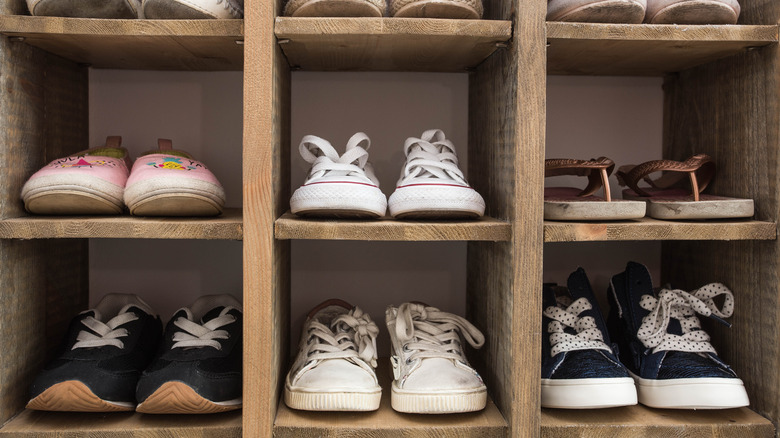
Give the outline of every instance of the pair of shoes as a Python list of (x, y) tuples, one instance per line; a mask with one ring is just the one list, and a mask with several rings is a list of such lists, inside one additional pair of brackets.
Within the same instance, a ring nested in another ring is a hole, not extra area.
[(296, 17), (381, 17), (389, 13), (390, 17), (412, 18), (478, 19), (482, 17), (483, 11), (482, 0), (288, 0), (284, 10), (284, 15)]
[(366, 134), (358, 133), (352, 136), (347, 144), (345, 153), (340, 156), (328, 141), (310, 134), (303, 138), (299, 147), (300, 155), (312, 166), (303, 185), (294, 192), (290, 202), (292, 212), (301, 216), (328, 217), (375, 218), (384, 215), (389, 206), (390, 215), (397, 218), (475, 218), (484, 215), (485, 204), (483, 199), (468, 183), (459, 167), (455, 148), (441, 130), (433, 129), (424, 132), (421, 138), (408, 138), (405, 142), (404, 149), (406, 160), (395, 190), (388, 200), (379, 188), (379, 184), (368, 158), (370, 140)]
[[(432, 414), (478, 411), (485, 407), (487, 394), (485, 386), (477, 372), (469, 365), (462, 348), (462, 337), (475, 348), (480, 348), (485, 341), (481, 332), (463, 318), (420, 303), (404, 303), (398, 307), (390, 306), (386, 309), (386, 324), (391, 338), (393, 377), (391, 392), (391, 407), (398, 412)], [(312, 310), (305, 321), (298, 354), (286, 378), (284, 395), (286, 404), (293, 409), (316, 411), (372, 411), (379, 408), (382, 391), (374, 371), (377, 365), (376, 338), (380, 330), (367, 313), (343, 301), (334, 299), (323, 302)]]
[(70, 0), (26, 0), (31, 15), (85, 18), (123, 19), (239, 19), (243, 17), (244, 0), (80, 0), (76, 1)]
[(547, 21), (555, 21), (638, 24), (643, 22), (651, 24), (735, 24), (741, 11), (740, 5), (737, 0), (548, 0)]
[(202, 296), (189, 307), (178, 310), (171, 319), (163, 334), (161, 320), (143, 300), (132, 294), (108, 294), (94, 308), (81, 313), (72, 320), (60, 353), (35, 379), (30, 391), (29, 409), (51, 411), (94, 412), (135, 411), (146, 413), (212, 413), (241, 408), (242, 372), (242, 311), (240, 303), (229, 295)]
[[(605, 324), (584, 270), (580, 268), (569, 276), (567, 288), (545, 283), (543, 294), (544, 309), (543, 336), (541, 403), (543, 407), (580, 409), (625, 406), (639, 403), (656, 408), (683, 409), (723, 409), (747, 406), (749, 402), (743, 383), (732, 369), (718, 357), (697, 317), (696, 313), (722, 321), (733, 313), (733, 294), (723, 285), (715, 282), (690, 293), (679, 290), (662, 289), (657, 294), (653, 289), (649, 273), (643, 265), (629, 261), (625, 271), (613, 277), (607, 293), (611, 307), (608, 320)], [(725, 297), (723, 308), (719, 309), (713, 299), (721, 294)]]
[(86, 150), (64, 158), (56, 159), (32, 175), (22, 188), (21, 197), (28, 212), (35, 214), (71, 215), (94, 214), (121, 214), (126, 204), (131, 215), (146, 216), (212, 216), (221, 214), (225, 200), (224, 190), (219, 182), (203, 163), (195, 160), (186, 152), (172, 149), (171, 140), (158, 139), (158, 150), (144, 152), (131, 167), (127, 150), (121, 147), (121, 136), (107, 137), (106, 145)]
[[(592, 160), (558, 159), (546, 159), (545, 164), (545, 177), (568, 175), (587, 176), (590, 182), (584, 190), (568, 187), (545, 187), (544, 217), (548, 220), (621, 220), (641, 218), (646, 215), (656, 219), (716, 219), (753, 217), (754, 205), (753, 199), (743, 199), (701, 194), (714, 178), (715, 164), (711, 157), (699, 153), (682, 162), (670, 160), (652, 160), (636, 166), (630, 165), (621, 167), (616, 174), (620, 184), (629, 188), (623, 191), (623, 200), (611, 199), (608, 178), (615, 166), (613, 161), (605, 157)], [(599, 198), (593, 195), (603, 186), (605, 197)], [(667, 172), (653, 180), (650, 175), (659, 172)], [(639, 187), (639, 181), (645, 181), (650, 187)], [(684, 188), (687, 183), (691, 189)]]

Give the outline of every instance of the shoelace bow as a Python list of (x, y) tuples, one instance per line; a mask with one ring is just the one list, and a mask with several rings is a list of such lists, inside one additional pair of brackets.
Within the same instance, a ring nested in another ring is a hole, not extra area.
[(370, 139), (363, 133), (357, 133), (350, 138), (346, 146), (345, 153), (340, 156), (330, 143), (326, 140), (316, 136), (308, 135), (303, 138), (299, 146), (299, 152), (305, 161), (312, 164), (308, 179), (318, 178), (324, 176), (361, 176), (366, 177), (375, 184), (379, 183), (368, 160), (368, 154), (367, 150), (370, 146)]
[(417, 359), (430, 358), (440, 358), (451, 359), (465, 362), (460, 339), (460, 333), (473, 348), (480, 348), (484, 343), (484, 337), (481, 332), (464, 318), (450, 313), (443, 312), (436, 308), (414, 303), (405, 303), (398, 307), (396, 319), (396, 335), (405, 350), (413, 352), (407, 359), (408, 364)]
[[(660, 351), (711, 352), (715, 354), (715, 350), (709, 342), (710, 337), (701, 327), (697, 313), (717, 320), (727, 325), (721, 318), (726, 318), (732, 315), (734, 307), (734, 300), (732, 292), (725, 286), (719, 283), (711, 283), (689, 293), (681, 290), (662, 289), (656, 298), (650, 295), (644, 295), (640, 301), (640, 307), (651, 312), (643, 318), (637, 336), (647, 348), (653, 348), (653, 353)], [(682, 330), (682, 335), (666, 333), (671, 319), (679, 320)], [(723, 309), (718, 309), (713, 298), (720, 295), (724, 295)]]
[(138, 319), (138, 316), (131, 312), (125, 312), (117, 315), (106, 323), (104, 323), (93, 317), (89, 316), (81, 320), (81, 323), (97, 334), (84, 330), (80, 331), (77, 336), (77, 341), (71, 349), (101, 347), (111, 345), (123, 349), (125, 344), (119, 338), (125, 337), (129, 334), (127, 328), (117, 328), (127, 323)]
[(184, 317), (178, 317), (173, 324), (182, 330), (175, 333), (172, 338), (174, 342), (172, 348), (194, 348), (211, 347), (220, 351), (222, 348), (221, 344), (216, 339), (229, 339), (229, 333), (225, 330), (218, 330), (219, 328), (236, 321), (235, 317), (227, 313), (231, 308), (227, 307), (219, 316), (210, 320), (204, 324), (199, 324)]
[(355, 307), (347, 313), (340, 315), (332, 321), (329, 327), (317, 321), (312, 321), (309, 330), (309, 341), (307, 355), (307, 362), (326, 359), (351, 358), (358, 358), (376, 368), (377, 364), (377, 356), (376, 341), (379, 331), (378, 327), (372, 320), (368, 314), (363, 312), (360, 308)]
[[(563, 352), (590, 349), (595, 349), (611, 351), (604, 341), (602, 332), (598, 328), (594, 318), (590, 316), (580, 317), (581, 313), (592, 309), (592, 304), (585, 298), (579, 298), (566, 308), (555, 306), (550, 306), (544, 311), (544, 315), (553, 320), (548, 325), (548, 333), (550, 333), (551, 357)], [(567, 327), (576, 330), (576, 335), (564, 332)]]
[(463, 172), (458, 168), (458, 160), (454, 146), (451, 141), (447, 140), (441, 130), (433, 129), (424, 132), (421, 138), (408, 138), (405, 142), (405, 153), (407, 160), (403, 172), (402, 179), (427, 178), (455, 181), (459, 183), (467, 185)]

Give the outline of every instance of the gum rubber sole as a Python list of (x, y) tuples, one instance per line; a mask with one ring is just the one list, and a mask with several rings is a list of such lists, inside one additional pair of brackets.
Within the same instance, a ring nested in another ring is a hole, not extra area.
[(284, 396), (285, 404), (289, 407), (294, 409), (310, 411), (374, 411), (379, 408), (381, 397), (381, 388), (377, 388), (375, 392), (364, 393), (354, 392), (335, 392), (323, 393), (299, 391), (285, 387)]
[(35, 214), (64, 215), (109, 215), (122, 213), (123, 207), (109, 200), (94, 194), (73, 190), (62, 190), (52, 189), (36, 195), (32, 195), (25, 197), (24, 201), (26, 210)]
[(479, 12), (467, 4), (452, 0), (422, 0), (410, 4), (403, 7), (394, 14), (394, 17), (403, 18), (434, 18), (457, 19), (480, 19)]
[(166, 382), (145, 400), (137, 406), (136, 411), (141, 413), (162, 414), (203, 414), (224, 412), (232, 410), (240, 409), (242, 406), (240, 402), (232, 404), (213, 402), (202, 397), (189, 386), (181, 382)]
[(26, 407), (29, 409), (49, 411), (94, 412), (110, 412), (133, 411), (136, 406), (132, 403), (119, 404), (104, 400), (95, 395), (85, 384), (79, 381), (70, 380), (56, 384), (48, 388), (42, 393), (29, 401)]
[(659, 11), (652, 17), (648, 17), (648, 23), (655, 24), (736, 24), (739, 14), (731, 7), (717, 0), (690, 0), (673, 4)]
[(310, 0), (291, 12), (290, 16), (297, 17), (381, 17), (384, 12), (371, 3), (365, 0)]
[(612, 23), (637, 24), (642, 23), (645, 16), (645, 8), (633, 1), (627, 0), (603, 0), (589, 3), (585, 5), (565, 13), (546, 17), (548, 21), (554, 21), (577, 22)]

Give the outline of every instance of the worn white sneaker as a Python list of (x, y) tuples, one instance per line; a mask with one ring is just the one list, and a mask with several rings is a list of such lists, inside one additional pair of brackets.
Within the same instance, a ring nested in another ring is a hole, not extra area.
[(347, 143), (345, 153), (340, 156), (328, 141), (313, 135), (304, 136), (299, 146), (299, 151), (304, 160), (312, 165), (304, 184), (294, 192), (290, 202), (292, 213), (303, 216), (360, 217), (370, 218), (384, 216), (387, 206), (387, 199), (379, 188), (379, 183), (368, 160), (368, 150), (371, 141), (366, 134), (359, 132), (352, 136)]
[(378, 328), (369, 315), (341, 300), (327, 300), (310, 312), (304, 325), (297, 357), (286, 379), (284, 396), (286, 405), (295, 409), (314, 411), (372, 411), (378, 409), (381, 397), (381, 390), (375, 374), (376, 360), (376, 340)]
[(391, 402), (393, 409), (400, 412), (429, 414), (467, 412), (481, 410), (486, 406), (487, 391), (481, 377), (468, 363), (462, 350), (461, 335), (475, 348), (481, 347), (485, 339), (479, 330), (462, 317), (441, 311), (436, 308), (416, 303), (405, 303), (398, 307), (389, 306), (386, 311), (386, 321), (392, 343), (391, 360), (394, 378), (392, 385)]
[(389, 198), (389, 208), (391, 216), (399, 218), (472, 218), (484, 215), (485, 205), (483, 198), (466, 181), (463, 173), (459, 168), (455, 147), (445, 136), (441, 130), (433, 129), (424, 132), (421, 138), (410, 137), (405, 142), (404, 151), (407, 158), (395, 191)]

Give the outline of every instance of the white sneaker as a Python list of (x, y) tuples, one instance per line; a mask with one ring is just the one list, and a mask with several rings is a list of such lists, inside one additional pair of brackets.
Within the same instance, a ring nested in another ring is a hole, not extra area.
[(485, 205), (483, 198), (466, 181), (463, 173), (459, 168), (455, 147), (445, 136), (441, 130), (435, 129), (423, 132), (422, 138), (408, 138), (405, 143), (404, 150), (407, 158), (395, 191), (390, 197), (389, 202), (390, 215), (399, 218), (463, 218), (478, 217), (484, 215)]
[(298, 354), (285, 382), (285, 402), (290, 408), (313, 411), (372, 411), (378, 409), (381, 397), (381, 390), (375, 374), (376, 360), (376, 340), (378, 328), (369, 315), (341, 300), (327, 300), (310, 312), (304, 325)]
[(304, 184), (294, 192), (290, 202), (292, 213), (305, 216), (362, 217), (379, 217), (385, 214), (387, 206), (386, 198), (379, 188), (379, 183), (368, 160), (367, 150), (370, 146), (370, 139), (366, 134), (359, 132), (352, 136), (347, 144), (345, 153), (340, 156), (329, 142), (319, 137), (311, 135), (304, 136), (299, 146), (299, 151), (304, 160), (312, 164), (311, 168)]
[(390, 305), (386, 311), (386, 321), (391, 340), (391, 364), (393, 368), (394, 380), (392, 384), (391, 403), (394, 410), (407, 413), (452, 413), (477, 411), (485, 408), (487, 395), (486, 388), (480, 376), (468, 363), (462, 350), (461, 335), (475, 348), (481, 347), (485, 339), (479, 330), (462, 317), (441, 311), (436, 308), (414, 303), (406, 303), (396, 308)]

